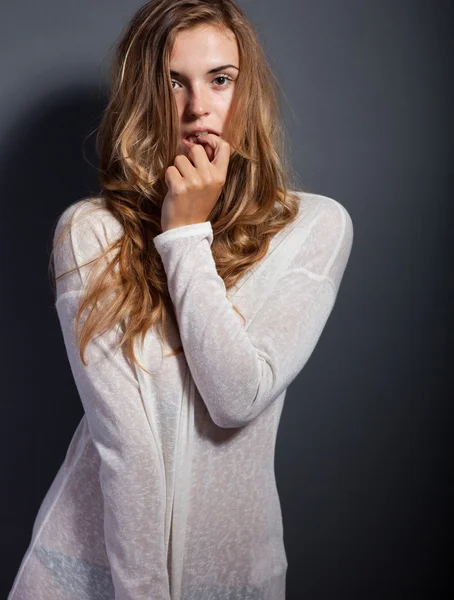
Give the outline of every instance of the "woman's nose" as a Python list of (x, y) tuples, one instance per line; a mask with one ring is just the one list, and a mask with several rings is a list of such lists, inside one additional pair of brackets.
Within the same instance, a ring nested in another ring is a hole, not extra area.
[(193, 90), (189, 96), (187, 103), (187, 111), (189, 115), (194, 116), (200, 116), (209, 113), (210, 111), (208, 92), (200, 89), (196, 89), (198, 90)]

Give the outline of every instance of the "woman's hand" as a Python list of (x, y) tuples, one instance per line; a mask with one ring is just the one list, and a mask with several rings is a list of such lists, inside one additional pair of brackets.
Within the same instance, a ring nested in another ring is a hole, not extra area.
[[(161, 209), (161, 226), (163, 232), (172, 228), (206, 221), (208, 216), (219, 197), (226, 179), (227, 170), (231, 154), (229, 143), (215, 134), (209, 133), (199, 137), (199, 141), (190, 149), (188, 154), (194, 164), (184, 155), (176, 155), (174, 164), (166, 169), (165, 178), (168, 190)], [(215, 155), (211, 163), (208, 156), (208, 150)], [(206, 144), (210, 147), (205, 150), (202, 144)]]

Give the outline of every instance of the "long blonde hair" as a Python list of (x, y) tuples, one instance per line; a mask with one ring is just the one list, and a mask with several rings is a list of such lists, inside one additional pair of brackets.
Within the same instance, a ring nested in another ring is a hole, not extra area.
[[(125, 346), (125, 354), (142, 368), (135, 355), (133, 347), (135, 338), (141, 336), (142, 343), (151, 326), (160, 331), (161, 342), (166, 335), (166, 319), (169, 311), (174, 315), (162, 262), (152, 239), (162, 231), (160, 221), (161, 206), (167, 191), (164, 172), (175, 160), (179, 133), (179, 120), (170, 78), (170, 56), (177, 33), (203, 23), (230, 29), (235, 34), (239, 48), (240, 70), (236, 82), (225, 136), (233, 150), (223, 190), (208, 218), (211, 222), (214, 236), (211, 248), (218, 273), (228, 290), (266, 254), (272, 237), (297, 217), (300, 199), (290, 191), (288, 181), (290, 169), (287, 159), (276, 91), (282, 91), (269, 66), (254, 29), (241, 9), (231, 0), (151, 0), (139, 9), (133, 17), (117, 45), (111, 69), (111, 93), (97, 132), (96, 145), (99, 161), (100, 196), (108, 210), (122, 225), (122, 235), (98, 257), (99, 262), (108, 252), (111, 257), (101, 276), (93, 277), (80, 304), (76, 320), (76, 332), (80, 357), (83, 363), (86, 346), (94, 335), (120, 324), (123, 335), (119, 346)], [(86, 309), (88, 314), (81, 332), (77, 331), (80, 318)], [(50, 268), (55, 279), (52, 258), (58, 239), (51, 252)], [(181, 346), (171, 354), (182, 352)], [(102, 312), (96, 309), (102, 303)]]

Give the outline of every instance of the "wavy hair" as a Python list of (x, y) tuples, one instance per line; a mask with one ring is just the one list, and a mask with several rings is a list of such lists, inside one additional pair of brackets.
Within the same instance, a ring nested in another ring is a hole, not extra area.
[[(179, 119), (170, 77), (170, 56), (177, 33), (204, 23), (234, 32), (238, 44), (240, 64), (226, 126), (226, 138), (233, 150), (222, 192), (208, 217), (213, 227), (212, 253), (218, 273), (228, 290), (266, 254), (272, 237), (296, 218), (299, 208), (299, 196), (291, 191), (288, 183), (290, 170), (286, 152), (277, 94), (281, 89), (268, 64), (254, 28), (240, 8), (231, 0), (151, 0), (141, 7), (132, 18), (116, 46), (111, 68), (111, 91), (97, 131), (96, 145), (99, 161), (100, 197), (104, 199), (104, 206), (122, 225), (122, 235), (95, 260), (95, 264), (108, 254), (112, 255), (103, 271), (96, 271), (79, 305), (75, 327), (80, 357), (83, 363), (86, 346), (93, 336), (120, 324), (125, 355), (143, 369), (134, 353), (134, 340), (141, 335), (142, 347), (147, 330), (154, 326), (163, 341), (166, 336), (166, 320), (170, 313), (175, 317), (161, 260), (152, 239), (162, 231), (160, 221), (161, 207), (166, 193), (165, 170), (174, 163), (179, 136)], [(79, 320), (87, 309), (88, 315), (79, 333)], [(169, 355), (184, 351), (181, 345)], [(51, 252), (51, 259), (60, 235)]]

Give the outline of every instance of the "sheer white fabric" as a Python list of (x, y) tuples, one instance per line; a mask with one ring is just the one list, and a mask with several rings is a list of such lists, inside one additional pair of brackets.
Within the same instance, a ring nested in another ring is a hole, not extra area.
[[(137, 358), (154, 376), (131, 364), (116, 347), (120, 331), (114, 330), (96, 338), (87, 346), (88, 367), (81, 364), (74, 336), (75, 315), (91, 265), (80, 267), (123, 233), (119, 222), (107, 211), (101, 198), (84, 199), (68, 208), (58, 222), (56, 237), (63, 223), (72, 222), (69, 233), (55, 251), (56, 275), (79, 265), (79, 270), (58, 280), (56, 306), (68, 359), (85, 413), (71, 440), (67, 455), (41, 505), (35, 521), (30, 542), (8, 598), (18, 600), (284, 600), (287, 562), (283, 538), (281, 509), (274, 475), (274, 453), (277, 430), (287, 389), (309, 359), (332, 310), (351, 251), (354, 230), (349, 213), (339, 202), (324, 196), (300, 192), (300, 213), (296, 221), (274, 236), (266, 256), (228, 292), (217, 272), (211, 249), (213, 230), (209, 221), (167, 230), (153, 239), (165, 269), (177, 322), (170, 322), (169, 338), (174, 349), (181, 343), (185, 353), (163, 359), (159, 339), (149, 331), (143, 349), (136, 343)], [(246, 325), (232, 306), (232, 302), (246, 318)]]

